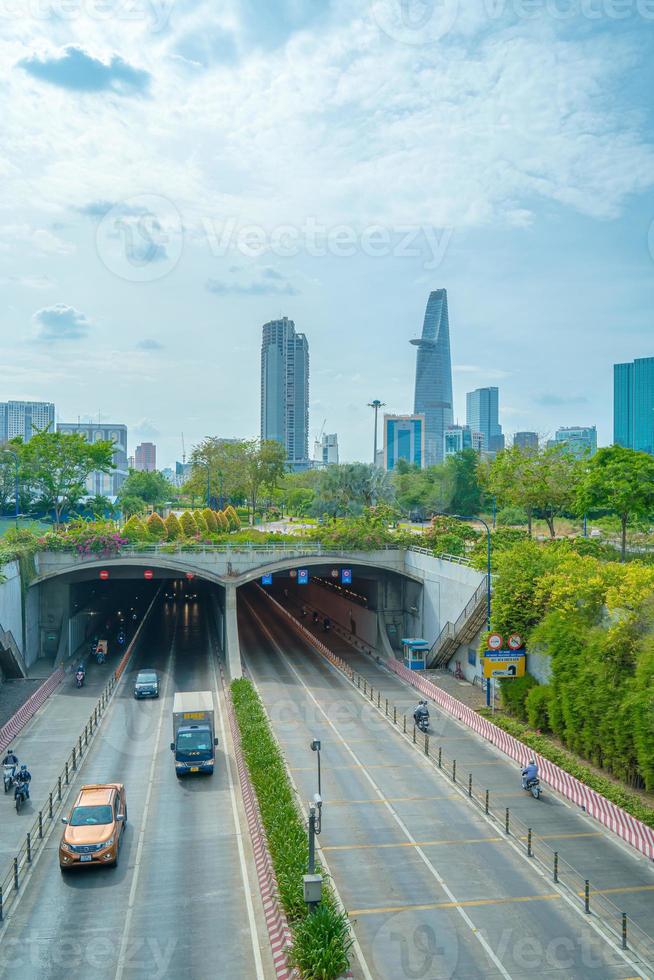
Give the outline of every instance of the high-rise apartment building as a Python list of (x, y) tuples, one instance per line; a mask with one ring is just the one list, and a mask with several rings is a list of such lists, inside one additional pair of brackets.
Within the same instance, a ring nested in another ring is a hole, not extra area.
[(0, 442), (8, 441), (21, 436), (24, 442), (28, 442), (36, 430), (41, 431), (45, 430), (54, 431), (55, 417), (55, 407), (53, 403), (43, 402), (10, 401), (0, 404)]
[(338, 437), (336, 433), (329, 434), (324, 432), (320, 438), (315, 440), (314, 447), (314, 462), (320, 465), (331, 465), (339, 463)]
[(466, 394), (466, 422), (472, 431), (482, 433), (482, 451), (486, 452), (495, 453), (504, 448), (504, 438), (499, 420), (499, 392), (497, 387), (488, 387), (475, 390)]
[(426, 308), (421, 337), (411, 341), (417, 348), (414, 413), (425, 417), (425, 442), (424, 465), (431, 466), (443, 461), (445, 431), (453, 422), (452, 380), (447, 293), (445, 289), (437, 289), (430, 294)]
[(513, 446), (525, 450), (537, 450), (539, 446), (539, 440), (538, 433), (529, 431), (521, 431), (515, 433), (513, 440)]
[(60, 423), (56, 426), (58, 431), (66, 433), (79, 433), (89, 442), (95, 442), (108, 439), (114, 443), (113, 460), (115, 468), (109, 473), (95, 472), (90, 475), (87, 481), (87, 490), (90, 495), (116, 496), (128, 474), (127, 465), (127, 428), (124, 424), (94, 423)]
[(136, 446), (134, 460), (134, 467), (137, 471), (154, 472), (156, 469), (156, 445), (151, 442), (144, 442)]
[(554, 445), (565, 445), (566, 449), (573, 455), (578, 458), (591, 457), (597, 450), (597, 433), (595, 425), (591, 427), (585, 426), (574, 426), (570, 427), (561, 427), (555, 431)]
[(269, 322), (263, 325), (261, 356), (261, 440), (278, 440), (285, 446), (288, 466), (299, 470), (309, 465), (309, 351), (306, 336), (296, 332), (294, 321), (284, 318)]
[(426, 425), (424, 416), (420, 414), (406, 415), (390, 415), (384, 414), (384, 434), (383, 467), (388, 471), (392, 471), (400, 459), (421, 468), (425, 466)]
[(635, 359), (634, 362), (614, 364), (614, 443), (629, 448), (654, 454), (654, 357)]

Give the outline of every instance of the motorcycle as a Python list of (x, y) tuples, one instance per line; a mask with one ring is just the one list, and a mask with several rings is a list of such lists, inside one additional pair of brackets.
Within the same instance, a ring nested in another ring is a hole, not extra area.
[(315, 624), (317, 624), (319, 620), (319, 618), (318, 613), (314, 611), (313, 615), (312, 616), (312, 622)]
[(9, 791), (13, 784), (16, 766), (14, 765), (4, 764), (3, 770), (4, 792), (6, 793)]
[(14, 794), (16, 811), (20, 812), (22, 805), (26, 802), (29, 797), (29, 792), (27, 782), (17, 782), (15, 785)]
[(96, 654), (96, 660), (99, 665), (103, 665), (106, 661), (106, 657), (103, 651), (98, 651)]
[(529, 780), (525, 783), (523, 788), (527, 791), (530, 792), (535, 799), (539, 799), (541, 795), (541, 790), (539, 780), (536, 776), (535, 778)]
[(327, 633), (328, 632), (330, 631), (331, 627), (331, 626), (330, 622), (326, 620), (323, 624), (323, 631)]
[(83, 671), (78, 670), (75, 675), (77, 689), (83, 687), (85, 675)]
[(417, 727), (422, 733), (427, 733), (429, 729), (429, 714), (422, 714), (419, 716), (414, 718)]

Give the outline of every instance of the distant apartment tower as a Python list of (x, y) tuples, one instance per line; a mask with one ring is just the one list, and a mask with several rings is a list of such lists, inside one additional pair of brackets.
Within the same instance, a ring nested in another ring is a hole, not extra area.
[(55, 419), (55, 407), (53, 403), (43, 402), (15, 401), (0, 403), (0, 442), (5, 442), (21, 436), (24, 442), (28, 442), (36, 430), (45, 430), (54, 431)]
[(323, 433), (320, 439), (317, 439), (314, 444), (314, 462), (320, 465), (333, 465), (339, 463), (338, 437), (336, 433), (329, 434)]
[(473, 433), (467, 425), (452, 425), (445, 430), (444, 439), (444, 456), (447, 457), (460, 453), (466, 449), (473, 449)]
[(438, 289), (430, 293), (425, 313), (421, 337), (411, 341), (417, 348), (414, 408), (414, 414), (424, 416), (425, 441), (424, 466), (431, 466), (443, 461), (445, 430), (453, 424), (452, 378), (447, 293), (445, 289)]
[(614, 364), (614, 443), (629, 448), (654, 454), (654, 357), (635, 359), (634, 362)]
[(288, 466), (298, 469), (306, 467), (309, 461), (309, 351), (306, 336), (296, 332), (294, 322), (285, 317), (279, 320), (271, 321), (263, 325), (261, 356), (261, 440), (277, 440), (285, 446)]
[(499, 420), (499, 392), (497, 387), (487, 387), (468, 392), (466, 396), (466, 422), (472, 431), (482, 433), (482, 451), (486, 452), (495, 453), (504, 448), (504, 438)]
[(585, 426), (574, 426), (570, 427), (561, 427), (555, 431), (554, 445), (564, 445), (569, 452), (577, 458), (590, 457), (597, 451), (597, 434), (595, 425), (591, 427)]
[(134, 467), (137, 471), (154, 472), (156, 469), (156, 445), (151, 442), (144, 442), (136, 446), (134, 460)]
[(383, 468), (388, 471), (392, 471), (400, 459), (421, 468), (425, 466), (426, 428), (425, 418), (422, 414), (404, 415), (390, 415), (384, 414), (384, 433)]
[(538, 433), (529, 431), (521, 431), (515, 433), (513, 440), (513, 446), (525, 450), (537, 450), (539, 446), (539, 440)]
[(116, 496), (128, 474), (127, 467), (127, 428), (124, 424), (94, 423), (58, 423), (57, 430), (64, 433), (79, 433), (90, 443), (108, 439), (114, 443), (113, 462), (116, 468), (107, 474), (95, 472), (90, 475), (87, 481), (87, 490), (90, 495)]

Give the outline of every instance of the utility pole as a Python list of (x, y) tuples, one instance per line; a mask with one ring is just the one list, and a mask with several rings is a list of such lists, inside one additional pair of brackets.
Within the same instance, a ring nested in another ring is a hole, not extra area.
[(379, 399), (375, 399), (370, 403), (368, 403), (368, 407), (374, 408), (374, 442), (373, 463), (376, 467), (377, 461), (378, 431), (378, 412), (380, 408), (385, 407), (385, 403), (382, 403)]

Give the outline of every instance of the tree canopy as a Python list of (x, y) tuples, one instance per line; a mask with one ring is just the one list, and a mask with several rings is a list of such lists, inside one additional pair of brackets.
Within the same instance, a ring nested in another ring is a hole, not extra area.
[[(139, 511), (134, 505), (133, 501), (140, 500), (146, 505), (159, 506), (169, 502), (176, 491), (171, 482), (158, 471), (143, 471), (131, 470), (127, 478), (121, 487), (118, 496), (125, 512), (135, 513)], [(129, 501), (129, 508), (125, 505)]]

